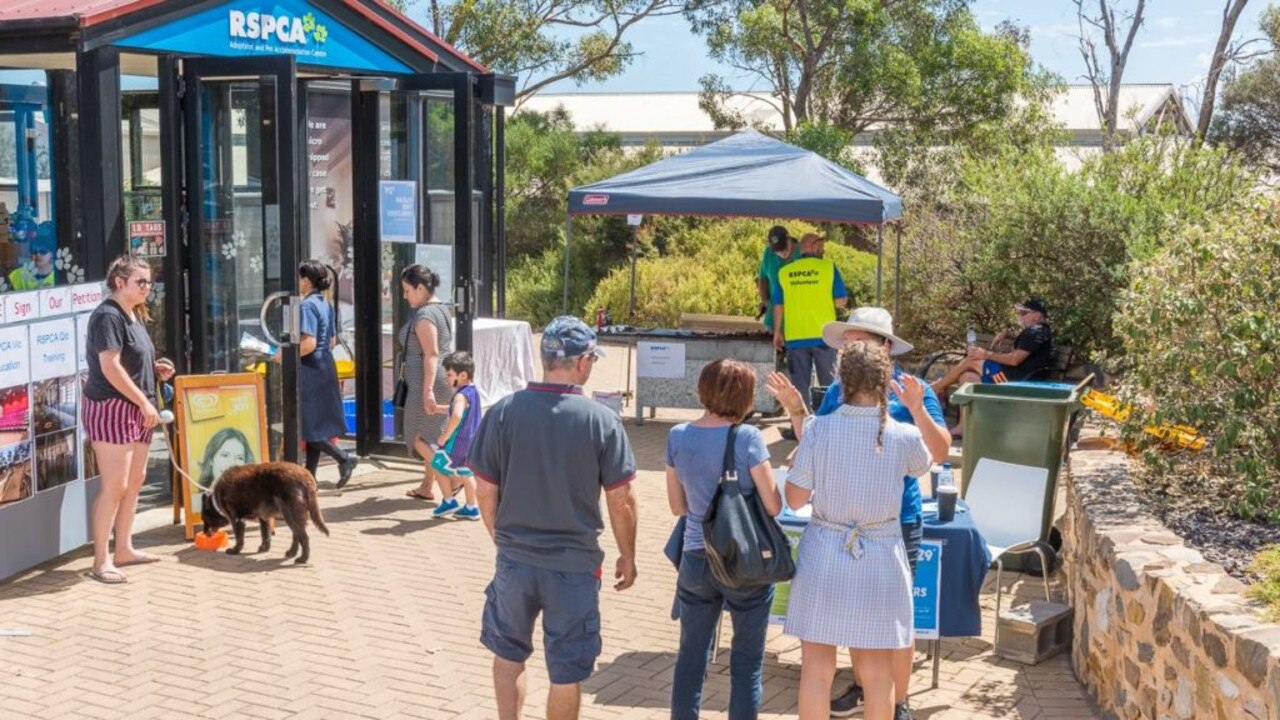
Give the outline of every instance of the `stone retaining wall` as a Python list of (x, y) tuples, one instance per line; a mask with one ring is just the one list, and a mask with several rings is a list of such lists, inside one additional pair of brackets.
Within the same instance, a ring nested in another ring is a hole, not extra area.
[(1073, 669), (1109, 718), (1196, 718), (1280, 720), (1280, 625), (1267, 623), (1243, 595), (1244, 586), (1189, 546), (1148, 513), (1136, 499), (1127, 457), (1110, 451), (1073, 452), (1062, 525), (1067, 586), (1074, 612)]

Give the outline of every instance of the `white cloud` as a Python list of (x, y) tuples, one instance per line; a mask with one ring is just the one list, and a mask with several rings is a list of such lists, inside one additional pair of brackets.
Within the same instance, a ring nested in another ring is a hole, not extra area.
[(1158, 28), (1169, 29), (1177, 26), (1180, 22), (1179, 18), (1175, 17), (1166, 17), (1162, 18), (1159, 18), (1153, 21), (1153, 25)]
[(1214, 40), (1214, 36), (1210, 35), (1175, 35), (1173, 36), (1140, 42), (1138, 47), (1147, 48), (1159, 48), (1182, 47), (1206, 44)]

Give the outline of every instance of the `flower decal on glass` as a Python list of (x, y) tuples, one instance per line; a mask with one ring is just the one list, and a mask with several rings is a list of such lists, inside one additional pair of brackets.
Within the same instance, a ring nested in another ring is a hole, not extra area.
[(258, 255), (249, 257), (248, 262), (250, 269), (256, 272), (260, 272), (263, 267), (262, 257)]
[(224, 241), (221, 245), (221, 253), (224, 259), (233, 259), (237, 257), (240, 251), (246, 247), (247, 243), (247, 238), (243, 230), (238, 230), (233, 233), (228, 240)]
[(313, 37), (318, 43), (323, 44), (327, 42), (328, 33), (326, 25), (318, 25), (313, 32)]
[(69, 248), (63, 247), (58, 250), (55, 259), (55, 269), (62, 271), (67, 283), (76, 283), (83, 282), (85, 277), (84, 269), (74, 262), (74, 257)]

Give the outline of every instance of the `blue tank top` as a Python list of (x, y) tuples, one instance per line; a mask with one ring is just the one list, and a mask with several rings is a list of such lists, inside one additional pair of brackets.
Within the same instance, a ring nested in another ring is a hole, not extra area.
[(481, 423), (480, 400), (478, 390), (474, 384), (468, 384), (455, 391), (454, 396), (462, 395), (467, 400), (467, 406), (462, 420), (446, 443), (445, 447), (455, 467), (460, 466), (466, 462)]

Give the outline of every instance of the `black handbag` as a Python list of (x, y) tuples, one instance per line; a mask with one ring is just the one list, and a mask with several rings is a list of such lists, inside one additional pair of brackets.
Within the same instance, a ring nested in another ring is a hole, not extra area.
[(714, 577), (727, 588), (742, 590), (788, 581), (794, 576), (795, 566), (790, 542), (779, 524), (765, 509), (757, 492), (745, 496), (739, 487), (734, 460), (735, 439), (738, 426), (734, 424), (728, 434), (721, 479), (703, 522), (706, 555)]
[(414, 319), (410, 326), (403, 345), (399, 365), (399, 376), (394, 390), (393, 399), (394, 406), (398, 408), (404, 408), (407, 402), (409, 393), (409, 387), (407, 381), (404, 377), (404, 366), (407, 355), (407, 348), (409, 343), (414, 337), (414, 332), (419, 317), (415, 314)]

